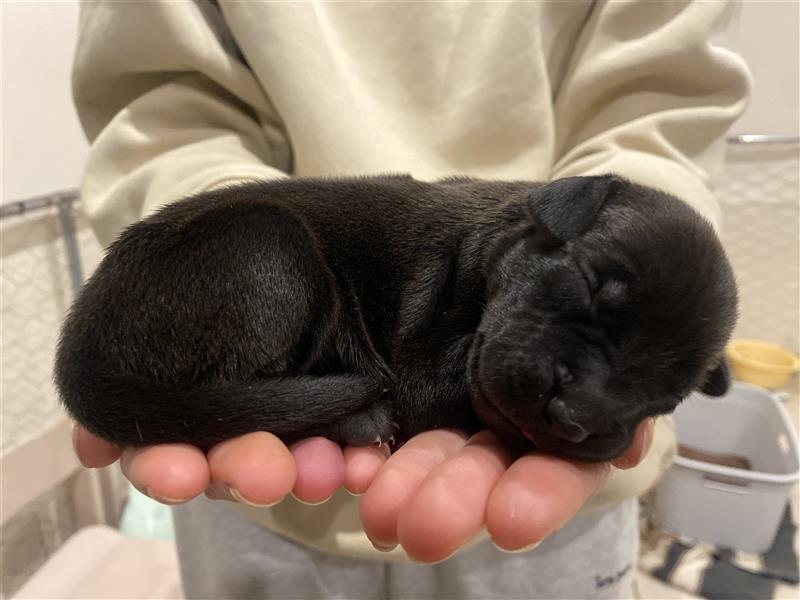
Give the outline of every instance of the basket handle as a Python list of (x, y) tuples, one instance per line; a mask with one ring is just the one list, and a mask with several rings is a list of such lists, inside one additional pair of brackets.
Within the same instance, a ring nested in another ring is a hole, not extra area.
[(708, 488), (728, 493), (740, 495), (745, 495), (749, 493), (749, 482), (731, 477), (727, 476), (723, 476), (705, 475), (703, 484)]

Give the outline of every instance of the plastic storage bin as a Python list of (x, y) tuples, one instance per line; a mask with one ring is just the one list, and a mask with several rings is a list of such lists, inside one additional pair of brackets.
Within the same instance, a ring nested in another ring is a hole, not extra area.
[(694, 393), (679, 406), (674, 415), (677, 438), (680, 445), (711, 455), (737, 457), (732, 463), (749, 463), (749, 468), (740, 468), (679, 456), (656, 489), (654, 517), (659, 527), (672, 533), (683, 535), (720, 546), (755, 552), (763, 552), (771, 546), (793, 485), (800, 479), (800, 456), (798, 452), (797, 434), (784, 407), (768, 391), (737, 381), (724, 398), (710, 398)]

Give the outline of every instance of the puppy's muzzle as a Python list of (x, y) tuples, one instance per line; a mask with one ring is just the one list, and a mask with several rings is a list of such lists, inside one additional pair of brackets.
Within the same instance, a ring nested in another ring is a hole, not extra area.
[(579, 423), (579, 417), (573, 409), (565, 402), (561, 399), (556, 397), (549, 401), (544, 411), (544, 420), (547, 424), (547, 428), (546, 432), (554, 437), (576, 444), (584, 441), (591, 433), (584, 426)]

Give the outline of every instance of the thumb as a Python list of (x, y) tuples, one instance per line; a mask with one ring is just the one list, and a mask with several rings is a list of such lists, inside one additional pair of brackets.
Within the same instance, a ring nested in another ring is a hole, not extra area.
[(84, 467), (91, 468), (98, 468), (107, 466), (118, 460), (121, 454), (122, 449), (96, 436), (88, 431), (79, 424), (75, 424), (73, 430), (73, 448), (79, 460)]
[(629, 469), (638, 465), (646, 455), (652, 445), (655, 420), (652, 416), (641, 422), (637, 427), (632, 444), (624, 454), (611, 463), (616, 467), (622, 469)]

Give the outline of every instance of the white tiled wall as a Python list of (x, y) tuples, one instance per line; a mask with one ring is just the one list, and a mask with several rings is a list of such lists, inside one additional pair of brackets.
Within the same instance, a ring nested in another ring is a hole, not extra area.
[(740, 291), (740, 316), (735, 336), (764, 339), (798, 352), (800, 327), (800, 235), (798, 228), (799, 206), (800, 144), (757, 145), (729, 145), (724, 169), (715, 189), (722, 206), (724, 218), (722, 236), (736, 275)]

